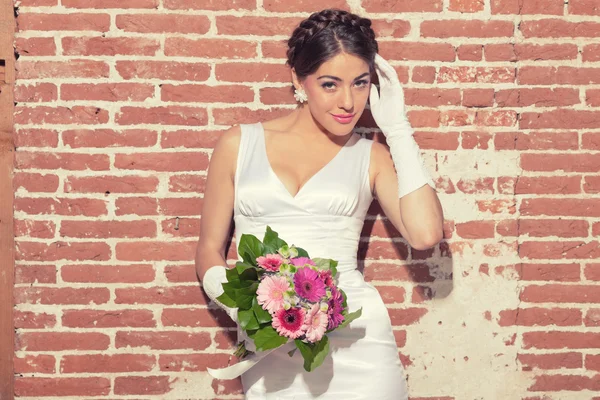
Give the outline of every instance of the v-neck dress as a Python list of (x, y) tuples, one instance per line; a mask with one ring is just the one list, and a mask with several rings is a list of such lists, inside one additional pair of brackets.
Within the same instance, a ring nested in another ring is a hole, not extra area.
[(279, 348), (267, 355), (241, 376), (246, 400), (270, 399), (277, 400), (332, 399), (353, 399), (408, 400), (405, 372), (400, 361), (389, 315), (380, 295), (374, 286), (366, 282), (357, 267), (357, 251), (365, 217), (372, 200), (369, 182), (369, 167), (372, 141), (354, 133), (333, 159), (308, 180), (300, 189), (296, 196), (292, 196), (272, 169), (267, 156), (263, 123), (241, 125), (241, 138), (236, 168), (234, 212), (235, 234), (238, 244), (242, 234), (252, 234), (262, 240), (267, 224), (288, 243), (304, 248), (311, 257), (331, 258), (338, 261), (338, 285), (346, 292), (350, 312), (362, 307), (362, 316), (345, 328), (329, 333), (330, 352), (323, 364), (313, 372), (303, 370), (303, 358), (297, 350), (291, 358), (288, 354), (289, 348)]

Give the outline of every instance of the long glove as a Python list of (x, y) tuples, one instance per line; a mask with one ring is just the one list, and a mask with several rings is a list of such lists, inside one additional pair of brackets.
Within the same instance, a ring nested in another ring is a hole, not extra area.
[[(223, 283), (227, 282), (226, 273), (226, 268), (220, 265), (215, 265), (207, 270), (202, 281), (203, 288), (210, 299), (227, 313), (231, 317), (234, 322), (238, 323), (237, 317), (238, 313), (238, 308), (229, 307), (220, 302), (217, 298), (224, 293), (222, 285)], [(246, 350), (251, 351), (255, 351), (256, 349), (254, 343), (247, 335), (244, 330), (240, 329), (238, 325), (237, 334), (238, 332), (238, 341), (245, 341)]]
[(376, 53), (375, 62), (380, 85), (380, 93), (375, 85), (371, 85), (370, 98), (369, 96), (371, 112), (376, 123), (386, 138), (397, 174), (398, 182), (398, 194), (400, 198), (428, 184), (435, 190), (435, 185), (428, 171), (420, 154), (420, 150), (413, 136), (414, 132), (407, 118), (404, 99), (404, 93), (394, 69), (389, 63)]

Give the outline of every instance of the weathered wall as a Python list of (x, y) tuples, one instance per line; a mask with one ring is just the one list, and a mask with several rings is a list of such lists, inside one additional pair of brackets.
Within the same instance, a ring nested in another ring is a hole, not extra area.
[[(216, 382), (205, 373), (206, 366), (225, 366), (231, 347), (231, 326), (222, 314), (209, 312), (192, 265), (202, 206), (202, 194), (210, 153), (220, 131), (235, 123), (253, 122), (288, 112), (294, 105), (284, 60), (285, 41), (295, 24), (326, 3), (312, 0), (23, 0), (18, 5), (16, 114), (15, 215), (16, 255), (16, 395), (24, 397), (63, 396), (105, 398), (241, 398), (239, 382)], [(411, 250), (374, 207), (365, 226), (362, 250), (366, 278), (377, 285), (388, 305), (413, 399), (550, 399), (573, 400), (600, 398), (600, 132), (600, 3), (596, 0), (347, 0), (335, 0), (326, 6), (346, 8), (372, 19), (380, 40), (381, 54), (395, 66), (404, 85), (410, 120), (437, 183), (446, 218), (445, 240), (432, 251)], [(360, 131), (372, 138), (374, 125), (366, 116)], [(234, 242), (228, 257), (234, 260)]]

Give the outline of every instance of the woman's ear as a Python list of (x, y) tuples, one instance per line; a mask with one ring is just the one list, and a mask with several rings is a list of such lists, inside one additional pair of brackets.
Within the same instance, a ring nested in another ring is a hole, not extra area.
[(294, 68), (291, 69), (291, 74), (292, 82), (293, 86), (297, 89), (301, 89), (302, 87), (296, 73)]

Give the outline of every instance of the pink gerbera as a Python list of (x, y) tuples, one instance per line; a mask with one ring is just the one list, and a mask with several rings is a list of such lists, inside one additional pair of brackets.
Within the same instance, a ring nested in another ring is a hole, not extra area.
[(265, 276), (260, 283), (257, 289), (257, 301), (262, 307), (264, 309), (268, 311), (272, 314), (283, 308), (284, 304), (284, 293), (290, 289), (290, 284), (285, 277), (273, 276)]
[(301, 297), (312, 302), (318, 302), (325, 294), (325, 285), (317, 272), (308, 267), (304, 267), (297, 270), (294, 276), (294, 282), (296, 293)]
[(293, 265), (297, 267), (301, 267), (307, 264), (311, 265), (316, 266), (315, 262), (309, 258), (305, 257), (295, 257), (297, 258), (293, 258), (290, 260)]
[(257, 258), (257, 264), (261, 267), (268, 271), (275, 272), (279, 271), (279, 269), (284, 260), (280, 255), (276, 254), (267, 254), (266, 256), (262, 256)]
[(343, 298), (341, 292), (334, 286), (332, 286), (331, 289), (332, 296), (328, 303), (329, 308), (327, 313), (328, 317), (328, 329), (333, 329), (340, 325), (344, 320), (344, 316), (342, 315), (343, 309)]
[(317, 303), (312, 306), (311, 310), (307, 313), (306, 320), (306, 326), (307, 324), (306, 333), (306, 337), (309, 341), (314, 343), (318, 341), (322, 338), (326, 331), (328, 326), (328, 315), (320, 310), (319, 304)]
[(319, 271), (319, 276), (326, 286), (331, 287), (333, 284), (333, 280), (331, 270), (323, 270)]
[(306, 313), (304, 309), (296, 307), (294, 307), (287, 310), (281, 309), (275, 313), (272, 323), (273, 326), (280, 335), (294, 339), (298, 338), (304, 334), (306, 329)]

